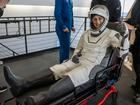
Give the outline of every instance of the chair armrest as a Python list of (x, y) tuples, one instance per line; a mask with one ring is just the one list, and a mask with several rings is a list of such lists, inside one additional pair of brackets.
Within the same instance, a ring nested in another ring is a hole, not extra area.
[(89, 75), (89, 78), (90, 80), (95, 78), (97, 72), (101, 71), (101, 70), (105, 69), (105, 67), (100, 65), (96, 65), (91, 71)]

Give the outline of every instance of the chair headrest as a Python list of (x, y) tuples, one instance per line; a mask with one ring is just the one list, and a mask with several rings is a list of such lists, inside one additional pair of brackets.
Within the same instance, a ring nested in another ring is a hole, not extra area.
[(126, 23), (121, 22), (117, 22), (115, 23), (109, 22), (107, 26), (108, 28), (114, 30), (118, 32), (119, 32), (123, 37), (125, 33), (126, 35), (127, 28), (125, 24)]
[(103, 59), (100, 64), (101, 66), (106, 67), (112, 64), (109, 63), (113, 62), (111, 61), (117, 59), (115, 58), (119, 56), (119, 52), (118, 48), (115, 48), (111, 46), (109, 47), (108, 47), (105, 55)]

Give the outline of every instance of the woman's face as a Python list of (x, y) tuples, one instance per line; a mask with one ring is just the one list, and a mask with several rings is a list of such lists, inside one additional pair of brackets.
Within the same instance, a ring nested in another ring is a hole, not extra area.
[(95, 29), (98, 30), (102, 25), (104, 21), (104, 18), (102, 16), (96, 15), (92, 18), (92, 22)]

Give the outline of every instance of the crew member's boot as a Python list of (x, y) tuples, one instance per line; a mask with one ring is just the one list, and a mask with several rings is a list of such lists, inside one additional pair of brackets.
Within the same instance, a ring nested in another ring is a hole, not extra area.
[(62, 79), (58, 81), (53, 85), (52, 85), (48, 91), (41, 92), (38, 94), (37, 95), (28, 97), (25, 101), (25, 105), (48, 105), (55, 100), (64, 96), (72, 92), (73, 90), (74, 92), (74, 86), (71, 80), (67, 75), (66, 77), (65, 77)]
[(140, 77), (139, 79), (140, 76), (138, 75), (137, 75), (135, 89), (135, 93), (136, 93), (133, 98), (133, 102), (136, 104), (140, 104)]
[(140, 94), (138, 93), (137, 92), (133, 98), (133, 102), (136, 104), (140, 104)]
[(51, 83), (55, 82), (55, 79), (52, 71), (49, 69), (44, 70), (36, 74), (29, 77), (29, 78), (27, 77), (26, 79), (16, 76), (11, 72), (9, 67), (4, 66), (4, 73), (5, 79), (10, 86), (11, 86), (11, 92), (12, 92), (14, 96), (18, 96), (35, 87), (39, 87), (45, 85), (51, 84)]

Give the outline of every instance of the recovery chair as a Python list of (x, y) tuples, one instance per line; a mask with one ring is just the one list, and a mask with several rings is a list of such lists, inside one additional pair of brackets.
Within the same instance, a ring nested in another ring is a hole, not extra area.
[[(108, 101), (112, 103), (108, 103), (105, 105), (116, 105), (117, 95), (118, 92), (114, 85), (118, 80), (120, 76), (121, 72), (122, 62), (123, 64), (123, 58), (120, 58), (119, 55), (119, 49), (110, 47), (107, 52), (106, 55), (102, 61), (100, 65), (96, 65), (91, 72), (89, 76), (90, 80), (84, 84), (81, 85), (75, 88), (75, 90), (69, 94), (68, 94), (65, 96), (61, 97), (53, 102), (52, 102), (48, 105), (103, 105), (110, 96), (112, 96), (112, 101)], [(24, 101), (27, 96), (33, 95), (44, 89), (46, 90), (51, 86), (48, 86), (42, 89), (34, 90), (23, 95), (19, 97), (12, 97), (12, 96), (8, 99), (0, 103), (3, 105), (8, 102), (12, 100), (14, 100), (15, 101), (17, 105), (24, 105)], [(109, 28), (114, 29), (118, 31), (122, 34), (124, 34), (123, 31), (122, 27), (121, 27), (118, 25), (115, 23), (108, 25)], [(116, 26), (118, 26), (120, 27), (116, 27)]]
[[(120, 76), (123, 59), (118, 56), (119, 55), (118, 50), (117, 48), (109, 48), (109, 49), (106, 54), (100, 65), (96, 65), (92, 70), (89, 76), (90, 80), (86, 83), (79, 86), (71, 93), (63, 97), (61, 97), (55, 101), (49, 104), (50, 105), (103, 105), (109, 96), (112, 96), (112, 103), (111, 101), (110, 105), (116, 105), (117, 94), (118, 92), (114, 85), (118, 80)], [(16, 104), (17, 105), (24, 105), (24, 101), (26, 97), (32, 94), (36, 93), (41, 90), (39, 89), (38, 91), (34, 90), (23, 95), (24, 96), (16, 97), (12, 97), (2, 102), (1, 105), (5, 105), (8, 102), (12, 100), (14, 100)], [(42, 88), (46, 90), (51, 86), (46, 86), (48, 87)], [(107, 105), (109, 105), (108, 103)]]

